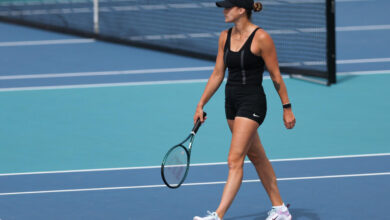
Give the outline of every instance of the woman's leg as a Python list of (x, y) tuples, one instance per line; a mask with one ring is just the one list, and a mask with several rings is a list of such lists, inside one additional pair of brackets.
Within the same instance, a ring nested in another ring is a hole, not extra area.
[[(276, 176), (272, 166), (266, 155), (265, 151), (261, 143), (258, 133), (256, 132), (253, 137), (247, 155), (253, 164), (264, 187), (270, 199), (273, 206), (279, 206), (283, 204), (283, 202), (278, 189), (277, 185)], [(233, 133), (234, 125), (234, 120), (228, 120), (228, 124), (231, 131)]]
[(246, 156), (253, 138), (253, 134), (257, 133), (258, 123), (250, 119), (242, 117), (236, 117), (235, 120), (228, 120), (229, 126), (233, 122), (234, 129), (232, 132), (232, 139), (228, 159), (229, 174), (225, 186), (220, 204), (216, 211), (220, 218), (222, 219), (228, 209), (232, 203), (240, 187), (242, 181), (243, 175), (243, 165), (245, 157)]
[(283, 204), (282, 198), (281, 198), (277, 184), (276, 176), (272, 166), (269, 160), (266, 155), (263, 147), (260, 140), (258, 133), (256, 132), (252, 139), (252, 141), (249, 149), (247, 155), (253, 164), (262, 183), (270, 199), (273, 206), (279, 206)]

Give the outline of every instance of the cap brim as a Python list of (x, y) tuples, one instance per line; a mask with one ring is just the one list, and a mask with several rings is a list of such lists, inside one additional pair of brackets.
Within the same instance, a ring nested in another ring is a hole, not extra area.
[(234, 3), (233, 5), (231, 2), (224, 0), (226, 1), (222, 1), (216, 2), (217, 7), (227, 8), (231, 8), (234, 7)]

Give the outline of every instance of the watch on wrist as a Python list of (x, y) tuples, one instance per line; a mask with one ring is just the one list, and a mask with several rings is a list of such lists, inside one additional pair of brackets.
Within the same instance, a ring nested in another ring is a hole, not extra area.
[(291, 103), (286, 103), (288, 104), (283, 104), (283, 109), (286, 109), (291, 108)]

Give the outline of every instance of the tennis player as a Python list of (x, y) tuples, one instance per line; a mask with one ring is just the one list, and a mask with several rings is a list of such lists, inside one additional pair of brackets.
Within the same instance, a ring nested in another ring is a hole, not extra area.
[(221, 220), (232, 203), (241, 185), (243, 176), (243, 166), (246, 155), (255, 167), (259, 177), (272, 203), (272, 208), (268, 213), (266, 220), (288, 220), (293, 219), (280, 195), (275, 174), (271, 164), (266, 155), (257, 132), (258, 127), (262, 124), (265, 118), (267, 109), (266, 98), (262, 85), (262, 79), (265, 66), (269, 72), (275, 88), (279, 95), (282, 103), (284, 124), (287, 129), (292, 129), (295, 125), (296, 120), (292, 111), (285, 84), (281, 76), (278, 64), (276, 51), (273, 41), (268, 33), (251, 22), (252, 11), (259, 12), (262, 8), (261, 3), (250, 0), (223, 0), (215, 3), (219, 7), (224, 8), (225, 22), (235, 23), (231, 29), (222, 31), (220, 35), (218, 53), (214, 70), (209, 79), (202, 96), (197, 106), (194, 118), (194, 122), (199, 118), (204, 123), (203, 108), (222, 83), (226, 68), (229, 72), (225, 90), (225, 111), (228, 125), (232, 133), (232, 137), (228, 159), (229, 172), (220, 203), (215, 212), (209, 212), (207, 217), (194, 217), (194, 220)]

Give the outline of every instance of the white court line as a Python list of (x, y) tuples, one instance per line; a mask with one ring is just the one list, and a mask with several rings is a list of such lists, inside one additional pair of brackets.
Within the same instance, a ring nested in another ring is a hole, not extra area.
[[(342, 65), (347, 64), (360, 64), (371, 63), (390, 62), (390, 58), (370, 58), (366, 59), (356, 59), (342, 60), (338, 60), (337, 59), (336, 64)], [(305, 65), (326, 65), (326, 62), (324, 61), (307, 61), (302, 63)], [(293, 65), (288, 65), (288, 63), (287, 62), (285, 66), (291, 66)], [(301, 66), (301, 63), (298, 62), (298, 66)], [(293, 64), (295, 63), (290, 63)]]
[[(167, 186), (163, 185), (144, 185), (142, 186), (134, 186), (112, 187), (93, 188), (73, 189), (54, 190), (36, 191), (14, 192), (4, 193), (0, 193), (0, 196), (20, 195), (35, 194), (61, 193), (68, 192), (75, 192), (98, 191), (116, 190), (133, 189), (157, 188), (163, 188)], [(282, 181), (305, 180), (324, 179), (345, 178), (360, 177), (377, 176), (381, 176), (390, 175), (390, 172), (385, 172), (381, 173), (368, 173), (358, 174), (336, 175), (319, 176), (297, 177), (281, 178), (277, 178), (278, 181)], [(207, 182), (189, 183), (185, 183), (181, 186), (191, 186), (210, 185), (214, 185), (225, 184), (227, 181), (219, 181), (217, 182)], [(243, 180), (242, 183), (247, 183), (260, 182), (260, 180), (257, 179), (253, 180)]]
[[(112, 83), (90, 84), (71, 85), (55, 86), (40, 86), (24, 87), (4, 88), (0, 88), (0, 92), (24, 91), (45, 90), (68, 89), (72, 89), (95, 88), (113, 87), (130, 86), (134, 86), (157, 85), (178, 84), (201, 83), (205, 83), (209, 80), (207, 79), (193, 79), (189, 80), (174, 80), (152, 81), (135, 82), (117, 83)], [(267, 80), (271, 78), (268, 76), (264, 76), (262, 79)], [(283, 75), (282, 78), (289, 78), (291, 77), (287, 75)], [(226, 81), (226, 79), (223, 80)]]
[[(375, 173), (355, 174), (335, 175), (319, 176), (299, 177), (279, 178), (277, 178), (278, 181), (282, 181), (301, 180), (320, 179), (342, 178), (356, 177), (375, 176), (390, 175), (390, 172), (384, 172), (382, 173)], [(216, 182), (212, 182), (196, 183), (190, 183), (182, 184), (182, 186), (186, 186), (203, 185), (209, 185), (224, 184), (227, 182), (225, 181), (220, 181)], [(253, 180), (244, 180), (241, 182), (245, 183), (260, 182), (260, 180), (259, 179), (255, 179)], [(166, 185), (162, 185), (163, 188)]]
[(364, 71), (348, 72), (342, 72), (336, 74), (340, 76), (349, 75), (375, 75), (386, 74), (390, 74), (390, 70), (380, 70), (376, 71)]
[[(129, 39), (134, 41), (138, 41), (151, 40), (149, 41), (157, 40), (178, 39), (182, 39), (191, 38), (191, 34), (192, 35), (197, 33), (188, 33), (186, 34), (182, 33), (177, 34), (165, 35), (138, 35), (130, 36)], [(267, 33), (272, 35), (289, 34), (312, 33), (321, 33), (326, 32), (326, 27), (320, 28), (309, 28), (287, 29), (266, 29)], [(386, 24), (387, 25), (376, 25), (356, 26), (352, 26), (336, 27), (336, 32), (360, 31), (365, 31), (386, 30), (390, 30), (390, 25)], [(219, 36), (220, 32), (213, 36), (213, 33), (209, 33), (202, 36), (206, 38), (215, 37)], [(124, 11), (124, 8), (120, 9)], [(128, 10), (133, 10), (132, 8)]]
[[(109, 71), (84, 72), (64, 73), (58, 73), (38, 74), (16, 75), (6, 75), (0, 76), (0, 80), (30, 79), (39, 78), (51, 78), (74, 77), (99, 76), (116, 75), (146, 74), (161, 73), (183, 72), (200, 71), (211, 71), (215, 68), (212, 66), (205, 66), (203, 67), (195, 67), (173, 68), (145, 69), (135, 70)], [(348, 64), (367, 63), (390, 62), (390, 58), (370, 58), (368, 59), (360, 59), (338, 60), (335, 62), (338, 64)], [(327, 64), (323, 61), (309, 61), (311, 62), (280, 63), (280, 67), (287, 66), (300, 66), (304, 63), (304, 65), (323, 65)]]
[[(150, 40), (154, 40), (177, 39), (181, 39), (190, 38), (194, 33), (190, 33), (188, 34), (183, 34), (161, 35), (140, 35), (130, 36), (129, 39), (136, 41)], [(313, 33), (319, 33), (326, 32), (326, 27), (320, 28), (309, 28), (287, 29), (266, 29), (267, 32), (272, 35), (287, 34)], [(390, 30), (390, 25), (386, 24), (384, 25), (374, 25), (356, 26), (352, 26), (336, 27), (336, 32), (359, 31), (365, 31), (386, 30)], [(210, 33), (202, 36), (207, 38), (219, 36), (220, 33), (214, 34)]]
[(26, 41), (6, 42), (0, 42), (0, 47), (23, 46), (40, 45), (47, 45), (66, 44), (72, 44), (89, 43), (93, 43), (97, 40), (93, 39), (63, 39), (61, 40), (46, 40), (30, 41)]
[(366, 59), (356, 59), (342, 60), (338, 60), (337, 59), (336, 64), (348, 64), (365, 63), (369, 63), (386, 62), (390, 62), (390, 58), (370, 58)]
[[(354, 26), (346, 26), (336, 27), (336, 32), (358, 31), (364, 31), (385, 30), (390, 30), (390, 25), (386, 24), (382, 25), (374, 25)], [(305, 28), (291, 29), (275, 30), (269, 29), (271, 30), (266, 29), (267, 32), (272, 35), (273, 34), (297, 34), (301, 32), (306, 33), (317, 33), (326, 32), (326, 28), (324, 27), (318, 27), (316, 28)]]
[(390, 29), (390, 25), (369, 25), (365, 26), (352, 26), (340, 27), (336, 27), (336, 31), (342, 32), (347, 31), (361, 31), (378, 30), (388, 30)]
[(208, 79), (198, 79), (194, 80), (176, 80), (154, 81), (137, 82), (119, 83), (112, 83), (90, 84), (73, 85), (55, 86), (40, 86), (26, 87), (4, 88), (0, 88), (0, 92), (21, 91), (45, 90), (62, 89), (71, 89), (92, 88), (114, 87), (129, 86), (133, 86), (154, 85), (179, 84), (196, 83), (203, 83), (208, 81)]
[(0, 80), (21, 79), (44, 78), (51, 78), (72, 77), (95, 76), (119, 75), (140, 74), (164, 73), (182, 72), (195, 71), (209, 71), (215, 68), (212, 66), (207, 66), (203, 67), (196, 67), (174, 68), (170, 68), (148, 69), (134, 70), (112, 71), (89, 72), (64, 73), (58, 73), (40, 74), (18, 75), (12, 75), (0, 76)]
[[(175, 84), (179, 84), (202, 83), (206, 83), (209, 79), (193, 79), (189, 80), (174, 80), (152, 81), (136, 82), (116, 83), (112, 83), (90, 84), (68, 85), (56, 86), (42, 86), (20, 87), (4, 88), (0, 88), (0, 92), (26, 91), (45, 90), (69, 89), (97, 88), (111, 87), (132, 86), (160, 85)], [(379, 70), (377, 71), (364, 71), (346, 72), (342, 72), (336, 74), (338, 75), (371, 75), (390, 74), (390, 70)], [(283, 75), (282, 78), (290, 78), (290, 75)], [(264, 76), (263, 79), (268, 80), (271, 78), (268, 76)]]
[[(175, 84), (179, 84), (202, 83), (206, 83), (209, 79), (193, 79), (189, 80), (174, 80), (152, 81), (137, 82), (117, 83), (112, 83), (90, 84), (69, 85), (55, 86), (42, 86), (20, 87), (4, 88), (0, 88), (0, 92), (26, 91), (45, 90), (69, 89), (97, 88), (111, 87), (132, 86), (160, 85)], [(346, 72), (342, 72), (336, 74), (338, 75), (371, 75), (390, 74), (390, 70), (379, 70), (377, 71), (366, 71)], [(290, 75), (283, 75), (282, 78), (290, 78)], [(268, 76), (264, 76), (263, 79), (268, 80), (271, 78)]]
[[(131, 170), (154, 169), (161, 168), (161, 166), (144, 166), (142, 167), (130, 167), (114, 168), (92, 169), (69, 170), (57, 171), (32, 172), (14, 173), (6, 173), (0, 174), (0, 176), (12, 176), (29, 175), (52, 174), (69, 173), (92, 172), (116, 171), (123, 170)], [(280, 159), (275, 159), (269, 160), (272, 162), (281, 162), (296, 161), (319, 160), (341, 159), (346, 158), (354, 158), (373, 157), (390, 156), (390, 153), (378, 153), (376, 154), (370, 154), (348, 155), (333, 156), (315, 157), (294, 158)], [(223, 165), (227, 165), (227, 162), (217, 162), (215, 163), (203, 163), (191, 164), (191, 167), (202, 166), (210, 166)], [(243, 163), (251, 163), (250, 161), (246, 161)]]

